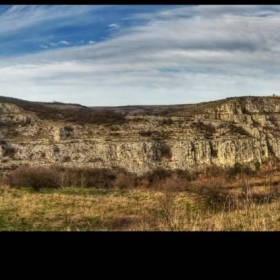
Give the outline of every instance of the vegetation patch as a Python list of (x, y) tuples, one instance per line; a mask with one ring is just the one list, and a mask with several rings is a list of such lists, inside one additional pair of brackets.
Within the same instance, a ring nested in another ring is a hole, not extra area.
[(191, 125), (192, 128), (197, 129), (203, 133), (206, 139), (208, 139), (212, 137), (216, 131), (216, 130), (215, 126), (211, 124), (207, 124), (201, 121), (197, 121), (199, 122), (193, 122)]
[(161, 144), (161, 154), (163, 158), (171, 159), (172, 157), (171, 147), (166, 143), (164, 142), (162, 143)]
[[(202, 172), (191, 172), (184, 170), (166, 170), (160, 168), (138, 177), (123, 170), (85, 169), (66, 168), (62, 166), (48, 167), (42, 167), (22, 166), (11, 172), (8, 182), (12, 187), (5, 186), (5, 182), (1, 180), (0, 193), (0, 230), (61, 230), (65, 231), (98, 230), (185, 230), (279, 230), (280, 210), (280, 191), (279, 170), (270, 171), (255, 163), (259, 168), (253, 172), (248, 172), (247, 166), (237, 162), (232, 169), (234, 176), (228, 176), (229, 169), (222, 169), (213, 165)], [(106, 187), (106, 181), (111, 183)]]
[(149, 130), (141, 130), (139, 133), (141, 136), (148, 137), (152, 136), (154, 132)]
[(26, 101), (18, 99), (6, 97), (0, 97), (0, 102), (5, 103), (9, 103), (14, 104), (23, 109), (29, 111), (36, 113), (37, 116), (42, 119), (46, 119), (54, 121), (63, 121), (72, 122), (80, 124), (88, 123), (93, 124), (104, 124), (109, 125), (122, 124), (126, 121), (125, 114), (116, 112), (109, 110), (104, 109), (98, 110), (91, 109), (87, 107), (79, 105), (71, 106), (71, 109), (68, 105), (74, 105), (72, 104), (66, 104), (58, 103), (63, 107), (50, 106), (56, 103), (43, 103)]
[(173, 120), (170, 118), (164, 118), (161, 123), (163, 125), (169, 126), (173, 124)]
[(252, 135), (243, 128), (244, 127), (233, 125), (235, 124), (230, 123), (229, 126), (229, 128), (231, 133), (235, 133), (240, 135), (249, 136), (247, 137), (252, 137)]

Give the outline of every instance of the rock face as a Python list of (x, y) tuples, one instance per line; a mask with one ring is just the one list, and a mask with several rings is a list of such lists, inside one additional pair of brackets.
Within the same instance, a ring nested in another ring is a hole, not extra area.
[(213, 164), (224, 167), (233, 166), (236, 162), (254, 165), (257, 161), (261, 163), (271, 158), (280, 158), (280, 97), (241, 97), (191, 105), (169, 106), (165, 111), (146, 114), (131, 110), (126, 116), (126, 121), (121, 124), (76, 124), (72, 122), (54, 121), (38, 117), (36, 113), (29, 111), (11, 103), (0, 103), (0, 159), (2, 168), (8, 168), (13, 165), (30, 164), (52, 164), (57, 163), (71, 166), (109, 168), (117, 166), (138, 174), (143, 174), (159, 166), (168, 169), (186, 169), (193, 170), (202, 169)]

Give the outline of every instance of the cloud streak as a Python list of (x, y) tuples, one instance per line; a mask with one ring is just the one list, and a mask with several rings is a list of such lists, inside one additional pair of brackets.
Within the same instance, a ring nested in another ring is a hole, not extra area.
[[(114, 23), (108, 26), (111, 30), (118, 29), (117, 34), (102, 41), (71, 47), (68, 40), (61, 40), (56, 43), (68, 48), (51, 50), (47, 49), (41, 52), (0, 60), (0, 82), (3, 94), (33, 100), (73, 102), (88, 105), (168, 104), (189, 103), (242, 95), (263, 95), (280, 92), (279, 76), (280, 50), (280, 34), (278, 30), (280, 22), (280, 6), (187, 6), (176, 8), (167, 8), (158, 12), (134, 15), (125, 20), (133, 21), (141, 19), (141, 23), (124, 28)], [(6, 19), (24, 11), (25, 7), (16, 7), (6, 12)], [(34, 7), (33, 23), (42, 11)], [(51, 16), (61, 18), (61, 11), (60, 8)], [(74, 14), (73, 7), (67, 7), (68, 14)], [(31, 23), (27, 21), (25, 26)]]
[(41, 5), (37, 6), (33, 5), (17, 5), (11, 7), (0, 15), (0, 19), (1, 23), (0, 28), (0, 35), (5, 33), (10, 32), (21, 30), (32, 27), (40, 25), (40, 28), (48, 28), (54, 22), (59, 25), (71, 24), (71, 25), (79, 23), (84, 16), (93, 11), (101, 10), (104, 6), (88, 6), (84, 5), (77, 6)]

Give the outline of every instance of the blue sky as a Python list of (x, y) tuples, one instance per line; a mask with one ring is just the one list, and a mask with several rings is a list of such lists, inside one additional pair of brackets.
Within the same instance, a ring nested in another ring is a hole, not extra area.
[(279, 70), (280, 56), (280, 7), (267, 5), (259, 6), (195, 6), (191, 5), (177, 6), (128, 5), (124, 6), (58, 6), (8, 6), (0, 5), (0, 95), (39, 101), (57, 101), (83, 104), (90, 106), (103, 106), (146, 104), (168, 104), (191, 103), (219, 99), (231, 96), (280, 94)]

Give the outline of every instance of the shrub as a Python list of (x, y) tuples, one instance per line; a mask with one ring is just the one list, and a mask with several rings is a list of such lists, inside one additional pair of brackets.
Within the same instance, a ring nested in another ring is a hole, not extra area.
[(143, 186), (152, 189), (168, 191), (167, 190), (173, 191), (186, 189), (185, 188), (187, 183), (194, 179), (194, 176), (187, 170), (169, 170), (161, 168), (158, 168), (141, 177), (137, 180), (139, 186), (139, 184)]
[(161, 148), (161, 153), (162, 157), (169, 159), (171, 159), (172, 155), (171, 149), (169, 145), (165, 143), (162, 143)]
[(35, 191), (39, 191), (42, 188), (59, 188), (58, 173), (54, 168), (39, 166), (33, 166), (35, 167), (27, 166), (22, 166), (16, 169), (17, 170), (12, 171), (9, 177), (9, 183), (11, 187), (32, 187)]
[(242, 172), (242, 164), (241, 164), (238, 162), (236, 162), (234, 166), (234, 170), (235, 174), (238, 174)]
[(173, 124), (173, 120), (170, 118), (166, 118), (162, 120), (162, 125), (172, 125)]
[(53, 149), (54, 154), (55, 153), (59, 153), (60, 152), (60, 148), (58, 146), (54, 146)]
[(4, 157), (9, 156), (7, 157), (13, 158), (15, 154), (16, 151), (14, 147), (9, 146), (5, 146), (7, 147), (4, 147), (3, 151), (3, 155)]
[(147, 131), (143, 131), (143, 130), (138, 133), (142, 136), (150, 136), (154, 133), (153, 132), (149, 130)]
[(187, 182), (191, 181), (195, 179), (195, 174), (190, 172), (189, 170), (185, 170), (177, 169), (174, 171), (173, 172), (175, 176), (176, 177), (186, 182)]
[(62, 161), (65, 162), (71, 162), (71, 158), (69, 156), (65, 156)]
[(238, 162), (236, 162), (234, 166), (234, 167), (228, 169), (227, 175), (230, 177), (234, 177), (238, 174), (243, 174), (250, 175), (254, 173), (254, 171), (250, 166), (246, 165), (244, 166)]
[(237, 126), (231, 123), (229, 126), (229, 128), (232, 133), (236, 133), (242, 135), (251, 137), (251, 134), (248, 132), (242, 127)]
[(158, 168), (149, 173), (145, 176), (149, 182), (150, 184), (154, 184), (162, 181), (169, 177), (171, 177), (172, 173), (172, 171), (161, 168)]
[(197, 189), (198, 199), (200, 204), (204, 209), (208, 211), (212, 211), (216, 212), (217, 211), (226, 210), (227, 207), (228, 209), (228, 193), (224, 190), (219, 187), (205, 187), (198, 190)]
[(114, 181), (117, 177), (116, 172), (111, 171), (106, 169), (90, 168), (66, 168), (62, 166), (51, 166), (47, 167), (43, 166), (22, 166), (11, 172), (9, 178), (9, 183), (11, 187), (31, 187), (38, 192), (42, 188), (55, 188), (67, 186), (80, 187), (110, 188), (114, 186)]
[(99, 169), (95, 168), (97, 169), (82, 169), (80, 174), (84, 176), (85, 178), (85, 186), (88, 187), (105, 188), (109, 188), (113, 187), (113, 180), (116, 179), (116, 175), (111, 171), (104, 169)]
[(217, 158), (218, 156), (218, 151), (214, 149), (212, 151), (211, 149), (211, 154), (213, 158)]
[(132, 174), (128, 174), (125, 172), (121, 173), (118, 173), (115, 180), (114, 181), (114, 187), (121, 189), (125, 189), (135, 187), (139, 184), (136, 176)]
[(61, 185), (63, 186), (84, 187), (107, 188), (113, 187), (113, 182), (117, 176), (114, 172), (107, 169), (89, 168), (66, 168), (62, 166), (60, 167), (56, 167), (59, 173)]
[(206, 174), (210, 177), (219, 177), (224, 175), (225, 174), (225, 170), (221, 167), (219, 167), (213, 164), (213, 165), (207, 167), (206, 170)]
[(70, 133), (73, 132), (74, 128), (71, 126), (66, 126), (65, 125), (64, 130)]
[(255, 170), (258, 171), (260, 170), (261, 164), (261, 163), (257, 161), (258, 162), (255, 162), (254, 166), (255, 164)]
[(215, 149), (214, 148), (212, 143), (210, 142), (209, 141), (210, 147), (211, 155), (213, 158), (217, 158), (218, 154), (218, 151)]
[(203, 123), (202, 121), (199, 121), (191, 124), (192, 127), (200, 130), (204, 134), (205, 138), (209, 138), (213, 136), (213, 135), (216, 131), (216, 129), (214, 125), (210, 124)]

